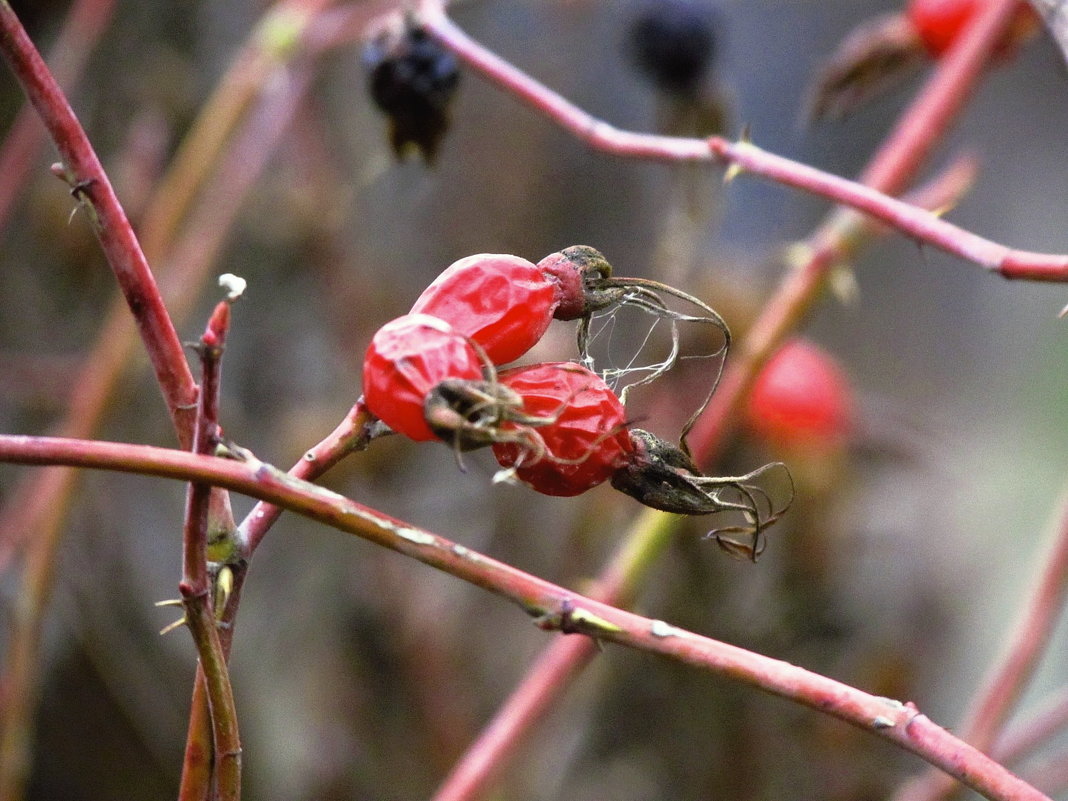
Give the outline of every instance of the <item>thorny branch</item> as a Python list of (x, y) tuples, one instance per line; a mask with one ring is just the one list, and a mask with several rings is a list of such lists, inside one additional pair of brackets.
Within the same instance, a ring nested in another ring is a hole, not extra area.
[(243, 450), (231, 450), (234, 460), (146, 446), (37, 437), (0, 435), (0, 461), (29, 465), (60, 464), (137, 473), (211, 484), (264, 500), (401, 553), (509, 599), (547, 626), (557, 619), (569, 630), (666, 656), (816, 709), (883, 737), (930, 762), (990, 799), (1021, 801), (1050, 801), (1045, 796), (986, 756), (933, 723), (914, 706), (871, 695), (805, 669), (597, 602), (431, 533), (370, 509), (327, 489), (294, 479)]
[(867, 186), (770, 153), (743, 139), (734, 143), (717, 135), (704, 140), (624, 131), (594, 117), (466, 35), (436, 4), (428, 4), (421, 19), (427, 31), (477, 72), (513, 96), (531, 106), (594, 149), (622, 157), (673, 162), (715, 162), (730, 166), (729, 176), (740, 170), (816, 194), (856, 209), (912, 237), (980, 265), (1007, 278), (1059, 282), (1068, 281), (1068, 255), (1019, 251), (978, 236), (931, 213)]

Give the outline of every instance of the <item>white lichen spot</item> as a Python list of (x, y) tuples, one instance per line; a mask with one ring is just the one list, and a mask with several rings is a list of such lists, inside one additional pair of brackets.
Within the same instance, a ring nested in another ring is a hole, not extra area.
[(219, 286), (227, 292), (226, 298), (230, 301), (235, 301), (243, 295), (247, 287), (247, 281), (239, 276), (229, 273), (225, 273), (220, 275), (218, 280)]
[(649, 631), (654, 637), (665, 638), (675, 636), (679, 636), (683, 631), (661, 620), (653, 620)]
[(396, 528), (395, 533), (401, 538), (418, 545), (430, 545), (434, 544), (436, 540), (434, 535), (422, 530), (410, 528)]

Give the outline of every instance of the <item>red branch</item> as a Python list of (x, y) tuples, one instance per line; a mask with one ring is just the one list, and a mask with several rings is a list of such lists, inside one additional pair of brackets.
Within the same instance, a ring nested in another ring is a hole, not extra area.
[[(1062, 282), (1068, 280), (1068, 255), (1036, 253), (1011, 249), (963, 229), (930, 213), (868, 186), (765, 151), (746, 141), (732, 142), (722, 138), (696, 139), (624, 131), (596, 118), (496, 55), (463, 32), (439, 9), (425, 10), (423, 23), (429, 33), (489, 81), (530, 106), (596, 150), (623, 157), (664, 161), (716, 161), (788, 185), (854, 208), (913, 237), (1009, 278)], [(873, 165), (868, 183), (884, 182), (882, 171)], [(983, 21), (992, 27), (1003, 24), (1001, 11)]]
[(43, 120), (63, 159), (63, 177), (70, 184), (72, 195), (82, 204), (92, 223), (103, 250), (135, 319), (171, 415), (180, 442), (185, 448), (191, 445), (197, 389), (177, 335), (138, 241), (107, 177), (85, 133), (61, 90), (7, 2), (0, 2), (0, 50), (22, 86), (29, 100)]
[(933, 723), (913, 706), (878, 697), (796, 666), (633, 614), (582, 596), (431, 533), (378, 512), (321, 487), (297, 480), (242, 451), (238, 461), (146, 446), (55, 438), (0, 435), (0, 461), (32, 465), (64, 464), (209, 483), (267, 501), (411, 557), (513, 601), (538, 620), (541, 626), (590, 634), (600, 639), (663, 655), (758, 688), (831, 715), (883, 737), (930, 762), (988, 798), (1018, 801), (1049, 801), (1047, 797), (986, 756)]
[[(1000, 661), (994, 665), (973, 700), (964, 722), (959, 728), (962, 737), (979, 749), (990, 751), (1010, 714), (1027, 686), (1048, 646), (1068, 594), (1068, 501), (1061, 505), (1055, 537), (1051, 548), (1041, 561), (1042, 570), (1010, 637)], [(905, 785), (896, 797), (898, 801), (931, 801), (948, 796), (955, 787), (943, 774), (929, 773)]]
[[(226, 663), (226, 655), (217, 625), (211, 574), (208, 569), (207, 558), (210, 507), (213, 488), (208, 482), (192, 481), (188, 489), (183, 537), (183, 576), (179, 586), (185, 611), (185, 620), (192, 634), (200, 659), (197, 676), (198, 685), (202, 680), (210, 712), (214, 774), (219, 801), (238, 801), (241, 787), (241, 750), (236, 711)], [(230, 320), (230, 303), (224, 301), (217, 304), (199, 344), (199, 353), (202, 365), (202, 386), (197, 412), (193, 454), (202, 455), (212, 453), (219, 439), (219, 395), (221, 383), (221, 362)], [(199, 739), (194, 739), (194, 748), (187, 747), (183, 773), (182, 796), (188, 796), (190, 782), (197, 784), (202, 777), (211, 782), (202, 764), (205, 757)]]
[[(116, 0), (78, 0), (70, 6), (61, 30), (50, 49), (48, 59), (58, 83), (69, 87), (79, 79), (85, 64), (112, 16)], [(5, 178), (0, 184), (0, 228), (4, 228), (10, 212), (23, 189), (25, 181), (36, 164), (45, 133), (35, 111), (28, 105), (20, 110), (0, 147), (0, 174)]]

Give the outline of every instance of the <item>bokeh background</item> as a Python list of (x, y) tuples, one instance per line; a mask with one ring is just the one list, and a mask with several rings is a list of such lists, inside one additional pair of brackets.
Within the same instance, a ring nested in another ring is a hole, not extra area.
[[(840, 359), (857, 392), (859, 413), (853, 444), (824, 485), (804, 489), (758, 564), (733, 561), (701, 537), (710, 521), (688, 525), (648, 580), (638, 610), (889, 696), (916, 701), (934, 720), (952, 727), (999, 649), (1039, 565), (1068, 466), (1068, 323), (1056, 317), (1068, 298), (1062, 287), (1010, 282), (893, 234), (874, 243), (855, 263), (858, 297), (849, 305), (827, 296), (802, 331)], [(210, 273), (233, 272), (249, 280), (248, 296), (237, 305), (224, 368), (223, 423), (229, 437), (283, 467), (332, 429), (358, 396), (361, 356), (374, 329), (407, 309), (422, 287), (454, 259), (476, 252), (511, 252), (534, 260), (573, 243), (599, 247), (621, 274), (665, 278), (710, 302), (740, 335), (787, 268), (783, 249), (811, 232), (829, 210), (824, 200), (745, 177), (723, 187), (721, 170), (634, 162), (598, 155), (472, 74), (463, 74), (451, 128), (434, 166), (393, 159), (382, 118), (369, 102), (361, 47), (355, 42), (319, 59), (305, 104), (274, 149)], [(389, 552), (286, 515), (258, 551), (246, 587), (232, 661), (245, 748), (246, 797), (254, 799), (425, 799), (553, 635), (538, 631), (510, 604)], [(186, 633), (156, 634), (172, 615), (152, 603), (177, 594), (183, 486), (130, 476), (85, 475), (69, 516), (47, 625), (31, 799), (168, 799), (176, 793), (195, 656)], [(649, 656), (608, 646), (570, 691), (507, 778), (505, 797), (531, 799), (882, 798), (923, 765), (886, 744), (808, 710)], [(606, 486), (576, 499), (547, 499), (520, 487), (490, 486), (494, 463), (475, 453), (462, 474), (448, 449), (387, 439), (348, 459), (323, 481), (353, 498), (576, 589), (606, 561), (640, 507)], [(121, 2), (71, 99), (133, 214), (265, 7), (260, 2)], [(57, 157), (48, 147), (0, 237), (0, 426), (6, 432), (46, 433), (65, 408), (75, 366), (98, 330), (114, 284), (85, 221), (47, 167)], [(757, 145), (841, 175), (855, 176), (892, 126), (926, 73), (838, 122), (804, 122), (806, 88), (823, 58), (856, 23), (898, 4), (854, 1), (717, 2), (717, 57), (704, 89), (726, 99), (728, 134), (748, 126)], [(1057, 45), (1042, 35), (983, 81), (964, 115), (931, 160), (932, 172), (966, 149), (980, 159), (980, 178), (949, 219), (994, 240), (1030, 250), (1068, 251), (1063, 209), (1068, 207), (1068, 75)], [(663, 124), (663, 98), (636, 73), (623, 45), (639, 2), (480, 0), (457, 5), (452, 16), (469, 33), (592, 113), (622, 128), (654, 132)], [(171, 428), (144, 359), (139, 357), (110, 404), (101, 438), (171, 445)], [(64, 2), (14, 3), (37, 43), (47, 51), (68, 6)], [(1023, 706), (1034, 705), (1068, 679), (1064, 624)], [(196, 339), (219, 292), (211, 280), (178, 326), (184, 339)], [(742, 432), (723, 469), (749, 468), (777, 455)], [(18, 561), (0, 574), (0, 619), (7, 623), (21, 591)], [(562, 358), (573, 351), (572, 330), (560, 323), (534, 357)], [(0, 77), (0, 130), (7, 129), (22, 101), (15, 82)], [(0, 469), (0, 503), (29, 470)]]

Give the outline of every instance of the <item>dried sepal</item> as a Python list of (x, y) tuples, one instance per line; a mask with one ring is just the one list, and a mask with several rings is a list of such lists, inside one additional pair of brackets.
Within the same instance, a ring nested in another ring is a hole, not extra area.
[[(704, 475), (686, 452), (679, 447), (641, 429), (631, 429), (632, 448), (628, 463), (614, 474), (611, 486), (650, 507), (675, 514), (700, 515), (729, 512), (738, 513), (742, 522), (712, 529), (707, 535), (729, 553), (756, 560), (765, 548), (764, 531), (779, 519), (793, 501), (794, 491), (789, 471), (782, 462), (773, 462), (743, 475), (718, 477)], [(785, 498), (777, 499), (758, 482), (771, 472), (781, 472), (786, 480)]]

